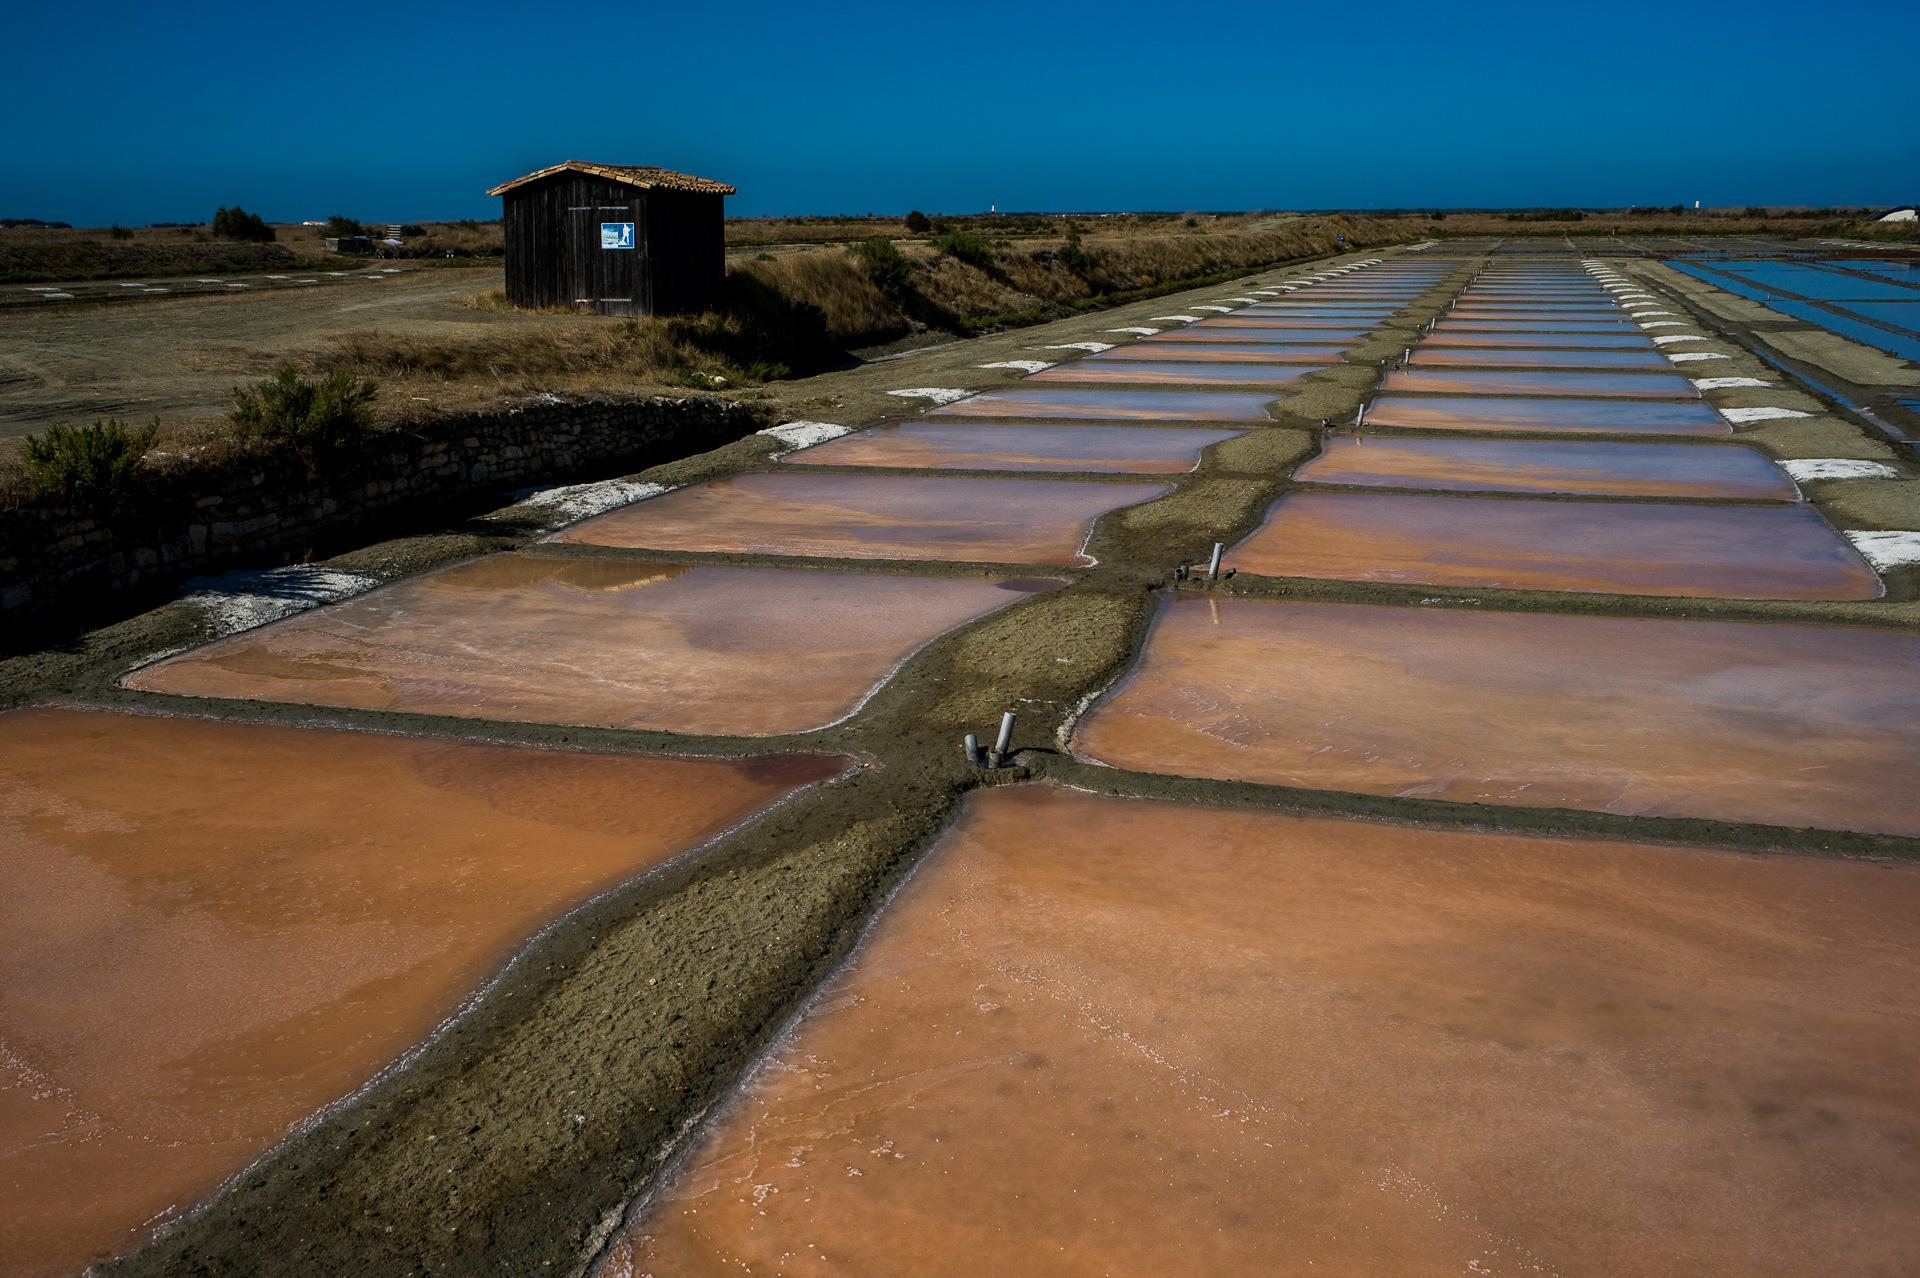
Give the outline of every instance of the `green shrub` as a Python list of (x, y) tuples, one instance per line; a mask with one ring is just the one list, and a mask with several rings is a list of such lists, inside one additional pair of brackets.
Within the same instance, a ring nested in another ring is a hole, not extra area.
[(933, 228), (932, 223), (925, 214), (918, 210), (911, 210), (905, 220), (905, 228), (911, 234), (921, 235), (929, 233)]
[(158, 437), (159, 424), (157, 416), (147, 427), (130, 432), (120, 420), (97, 421), (88, 426), (76, 428), (52, 424), (43, 436), (24, 439), (23, 464), (32, 479), (74, 504), (105, 514), (125, 506), (138, 491), (140, 462)]
[(356, 220), (342, 215), (336, 214), (329, 216), (324, 233), (324, 238), (350, 238), (366, 235), (365, 227)]
[(932, 245), (938, 252), (983, 269), (989, 267), (993, 260), (993, 251), (991, 243), (983, 237), (959, 228), (953, 228), (944, 231), (932, 241)]
[(237, 205), (231, 208), (223, 206), (218, 209), (212, 223), (211, 231), (215, 237), (232, 240), (251, 242), (273, 242), (277, 235), (258, 215), (249, 213)]
[(849, 254), (859, 260), (873, 283), (886, 298), (897, 305), (903, 305), (912, 292), (913, 274), (911, 264), (886, 237), (873, 237), (848, 248)]
[(1085, 252), (1082, 246), (1080, 233), (1077, 227), (1069, 227), (1065, 244), (1057, 255), (1059, 261), (1073, 273), (1084, 277), (1093, 265), (1090, 255)]
[(133, 234), (131, 230), (120, 226), (117, 222), (109, 227), (109, 234), (112, 239), (129, 239), (133, 238)]
[(335, 369), (319, 380), (302, 379), (294, 365), (286, 364), (253, 390), (234, 389), (235, 408), (228, 415), (239, 434), (289, 446), (314, 475), (351, 451), (375, 427), (374, 403), (378, 384), (371, 380), (358, 381), (347, 369)]

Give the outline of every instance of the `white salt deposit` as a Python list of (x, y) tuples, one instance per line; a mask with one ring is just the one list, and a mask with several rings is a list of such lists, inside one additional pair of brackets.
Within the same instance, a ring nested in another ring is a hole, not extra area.
[(948, 404), (972, 395), (973, 391), (964, 389), (923, 387), (892, 390), (887, 392), (891, 395), (906, 398), (921, 398), (930, 400), (939, 405)]
[(1747, 387), (1771, 387), (1777, 384), (1754, 378), (1736, 376), (1692, 379), (1692, 385), (1701, 390)]
[(375, 578), (319, 566), (295, 565), (261, 571), (240, 571), (188, 582), (184, 601), (200, 606), (216, 637), (250, 629), (317, 606), (354, 596), (379, 584)]
[(1639, 326), (1647, 329), (1673, 327), (1684, 327), (1686, 322), (1674, 320), (1658, 320), (1644, 323)]
[(1121, 333), (1136, 334), (1144, 336), (1150, 336), (1158, 333), (1162, 330), (1143, 326), (1129, 326), (1104, 331), (1111, 333)]
[[(1110, 344), (1092, 341), (1050, 345), (1046, 346), (1041, 349), (1058, 350), (1076, 349), (1096, 353), (1103, 352), (1114, 348), (1114, 344)], [(893, 392), (897, 394), (902, 392)]]
[(1261, 299), (1254, 297), (1232, 297), (1221, 300), (1229, 302), (1236, 302), (1248, 304), (1258, 304)]
[(1685, 362), (1715, 359), (1730, 358), (1730, 356), (1722, 353), (1696, 352), (1678, 352), (1664, 354), (1670, 362)]
[(1189, 323), (1198, 321), (1202, 317), (1190, 315), (1162, 315), (1148, 318), (1158, 322), (1185, 322)]
[(1027, 360), (1013, 360), (988, 363), (977, 367), (992, 369), (998, 368), (1015, 369), (1031, 374), (1055, 366), (1047, 361)]
[(1752, 407), (1750, 408), (1724, 408), (1716, 410), (1728, 421), (1738, 423), (1747, 423), (1772, 420), (1809, 418), (1813, 414), (1779, 407)]
[(1872, 566), (1882, 569), (1911, 564), (1920, 563), (1920, 531), (1877, 530), (1873, 531), (1846, 530), (1843, 534)]
[(1823, 479), (1878, 478), (1896, 479), (1901, 477), (1900, 472), (1890, 466), (1878, 462), (1844, 458), (1790, 459), (1778, 463), (1793, 479), (1801, 481)]
[(1666, 334), (1654, 336), (1651, 340), (1655, 345), (1660, 346), (1681, 342), (1702, 341), (1710, 339), (1701, 335), (1686, 335)]
[(1649, 316), (1670, 316), (1676, 313), (1664, 310), (1651, 310), (1643, 308), (1634, 308), (1634, 317), (1638, 319)]
[(849, 428), (835, 424), (811, 421), (795, 421), (760, 430), (758, 434), (775, 438), (795, 451), (816, 445), (849, 433)]
[(1226, 314), (1232, 314), (1235, 308), (1231, 307), (1215, 305), (1196, 305), (1189, 309), (1211, 311)]
[(664, 494), (672, 489), (664, 485), (616, 479), (535, 491), (522, 497), (515, 505), (520, 508), (530, 507), (544, 515), (544, 527), (550, 530), (635, 502)]

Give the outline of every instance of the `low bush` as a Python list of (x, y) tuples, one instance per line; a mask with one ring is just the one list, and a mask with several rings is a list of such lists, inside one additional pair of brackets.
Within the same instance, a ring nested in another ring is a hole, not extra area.
[(223, 206), (218, 209), (212, 223), (211, 229), (214, 237), (238, 241), (262, 243), (273, 242), (277, 235), (258, 215), (249, 213), (237, 205), (230, 208)]
[(1056, 255), (1058, 259), (1067, 269), (1075, 274), (1084, 277), (1093, 266), (1092, 258), (1083, 249), (1079, 229), (1071, 226), (1067, 232), (1065, 244)]
[(932, 223), (926, 215), (918, 210), (911, 210), (905, 220), (905, 228), (910, 234), (921, 235), (928, 234), (932, 229)]
[(293, 365), (285, 364), (254, 390), (234, 389), (235, 408), (228, 414), (239, 435), (289, 447), (305, 464), (310, 474), (318, 474), (346, 456), (376, 427), (373, 402), (377, 394), (377, 382), (357, 379), (345, 368), (337, 368), (317, 380), (304, 379)]
[(72, 503), (105, 515), (126, 507), (138, 493), (140, 463), (159, 435), (158, 417), (146, 427), (131, 432), (120, 420), (97, 421), (81, 428), (51, 425), (41, 437), (28, 436), (23, 442), (22, 466), (32, 481)]
[(350, 238), (366, 235), (365, 227), (356, 220), (339, 214), (329, 215), (324, 234), (324, 238)]
[(130, 229), (121, 227), (117, 222), (109, 227), (109, 234), (112, 239), (128, 240), (133, 238), (133, 233)]
[(848, 248), (848, 253), (859, 261), (871, 281), (881, 294), (896, 305), (905, 305), (912, 291), (913, 273), (911, 265), (890, 240), (884, 237), (873, 237)]
[(944, 231), (932, 241), (932, 247), (938, 252), (981, 269), (991, 267), (993, 260), (993, 247), (986, 238), (960, 228), (951, 228)]

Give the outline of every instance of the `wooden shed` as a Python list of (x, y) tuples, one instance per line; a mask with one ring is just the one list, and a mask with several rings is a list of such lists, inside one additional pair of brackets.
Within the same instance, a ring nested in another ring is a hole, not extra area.
[(569, 161), (510, 181), (488, 191), (504, 199), (506, 293), (511, 304), (523, 307), (569, 307), (620, 316), (696, 313), (716, 307), (724, 274), (724, 197), (735, 192), (729, 185), (656, 167), (609, 165)]

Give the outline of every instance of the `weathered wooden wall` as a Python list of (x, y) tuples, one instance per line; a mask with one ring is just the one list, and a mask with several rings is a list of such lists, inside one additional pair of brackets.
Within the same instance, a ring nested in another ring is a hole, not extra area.
[[(504, 197), (506, 286), (510, 303), (528, 308), (563, 307), (624, 316), (695, 313), (715, 306), (724, 269), (724, 197), (658, 188), (642, 188), (583, 173), (567, 172), (509, 191)], [(634, 248), (609, 251), (600, 247), (601, 223), (633, 222)]]

